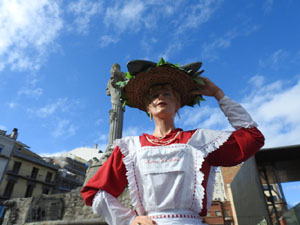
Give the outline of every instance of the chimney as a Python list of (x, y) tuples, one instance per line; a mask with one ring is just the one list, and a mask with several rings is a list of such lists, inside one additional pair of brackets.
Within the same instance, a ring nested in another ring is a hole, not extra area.
[(18, 129), (16, 128), (14, 128), (12, 132), (9, 136), (11, 138), (15, 140), (17, 139), (18, 135)]

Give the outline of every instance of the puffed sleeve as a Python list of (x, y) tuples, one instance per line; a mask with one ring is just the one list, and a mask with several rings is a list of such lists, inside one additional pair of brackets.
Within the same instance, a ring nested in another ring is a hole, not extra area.
[(84, 200), (87, 205), (92, 206), (93, 201), (94, 197), (99, 190), (105, 191), (114, 197), (118, 197), (124, 190), (127, 184), (126, 169), (123, 160), (124, 156), (121, 152), (119, 147), (117, 146), (114, 150), (111, 155), (104, 164), (100, 167), (96, 173), (87, 183), (81, 190), (81, 194)]
[(224, 96), (219, 102), (220, 107), (224, 114), (228, 119), (230, 123), (236, 130), (231, 135), (226, 142), (223, 143), (217, 150), (213, 152), (208, 155), (208, 159), (211, 165), (216, 166), (233, 166), (245, 161), (256, 153), (264, 144), (264, 137), (261, 132), (257, 128), (257, 124), (253, 121), (251, 117), (248, 113), (242, 106), (231, 99), (227, 96)]
[(264, 137), (261, 133), (255, 126), (251, 128), (242, 128), (233, 132), (227, 141), (215, 151), (209, 154), (208, 158), (210, 165), (217, 166), (233, 166), (245, 161), (256, 153), (264, 144)]

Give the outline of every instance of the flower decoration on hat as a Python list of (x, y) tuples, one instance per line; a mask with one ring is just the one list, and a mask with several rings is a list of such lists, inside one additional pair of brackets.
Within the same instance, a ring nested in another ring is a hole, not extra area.
[(123, 102), (123, 106), (127, 105), (133, 107), (146, 111), (146, 107), (144, 103), (145, 96), (151, 87), (161, 84), (170, 84), (174, 90), (180, 94), (181, 100), (181, 107), (187, 105), (192, 107), (196, 104), (200, 105), (200, 101), (205, 101), (201, 95), (196, 96), (192, 94), (193, 91), (201, 88), (199, 84), (204, 85), (203, 81), (199, 76), (205, 71), (203, 70), (198, 71), (203, 64), (200, 62), (191, 63), (181, 66), (168, 62), (161, 58), (158, 63), (142, 60), (137, 60), (129, 61), (127, 65), (128, 70), (125, 74), (125, 81), (121, 81), (117, 82), (121, 89), (121, 101)]

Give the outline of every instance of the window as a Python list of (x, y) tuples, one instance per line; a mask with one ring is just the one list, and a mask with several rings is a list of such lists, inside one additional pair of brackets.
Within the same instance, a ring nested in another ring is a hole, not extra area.
[[(267, 183), (266, 185), (265, 183), (263, 186), (264, 191), (265, 191), (269, 190), (268, 187)], [(270, 184), (270, 190), (274, 190), (273, 189), (273, 185), (271, 184)]]
[(229, 210), (225, 210), (225, 216), (231, 216)]
[(10, 198), (13, 191), (14, 185), (15, 185), (15, 181), (11, 180), (8, 180), (8, 182), (5, 189), (3, 196), (9, 198)]
[(36, 179), (38, 172), (39, 169), (35, 167), (33, 167), (31, 175), (31, 178)]
[(42, 192), (44, 194), (49, 194), (49, 189), (48, 188), (44, 188)]
[(25, 192), (25, 197), (31, 197), (33, 192), (34, 187), (32, 186), (34, 185), (27, 185), (26, 194)]
[(216, 216), (222, 216), (222, 215), (221, 211), (216, 211), (215, 214), (216, 212)]
[(0, 145), (0, 154), (4, 148), (4, 146)]
[(274, 201), (278, 201), (278, 197), (276, 196), (268, 196), (266, 197), (268, 202), (272, 202), (272, 199)]
[(22, 163), (17, 161), (15, 161), (13, 167), (13, 172), (17, 174), (18, 174), (19, 171)]
[(51, 172), (47, 172), (47, 173), (46, 177), (45, 182), (50, 183), (52, 178), (52, 174), (53, 175)]

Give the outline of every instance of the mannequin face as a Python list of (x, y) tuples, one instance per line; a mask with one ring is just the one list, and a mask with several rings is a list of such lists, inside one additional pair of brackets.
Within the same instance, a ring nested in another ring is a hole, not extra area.
[(180, 107), (179, 103), (177, 99), (174, 94), (174, 93), (169, 85), (159, 85), (152, 87), (149, 92), (148, 98), (150, 103), (147, 108), (148, 109), (148, 113), (152, 113), (153, 118), (158, 117), (162, 119), (171, 118), (169, 117), (174, 117), (177, 111)]

